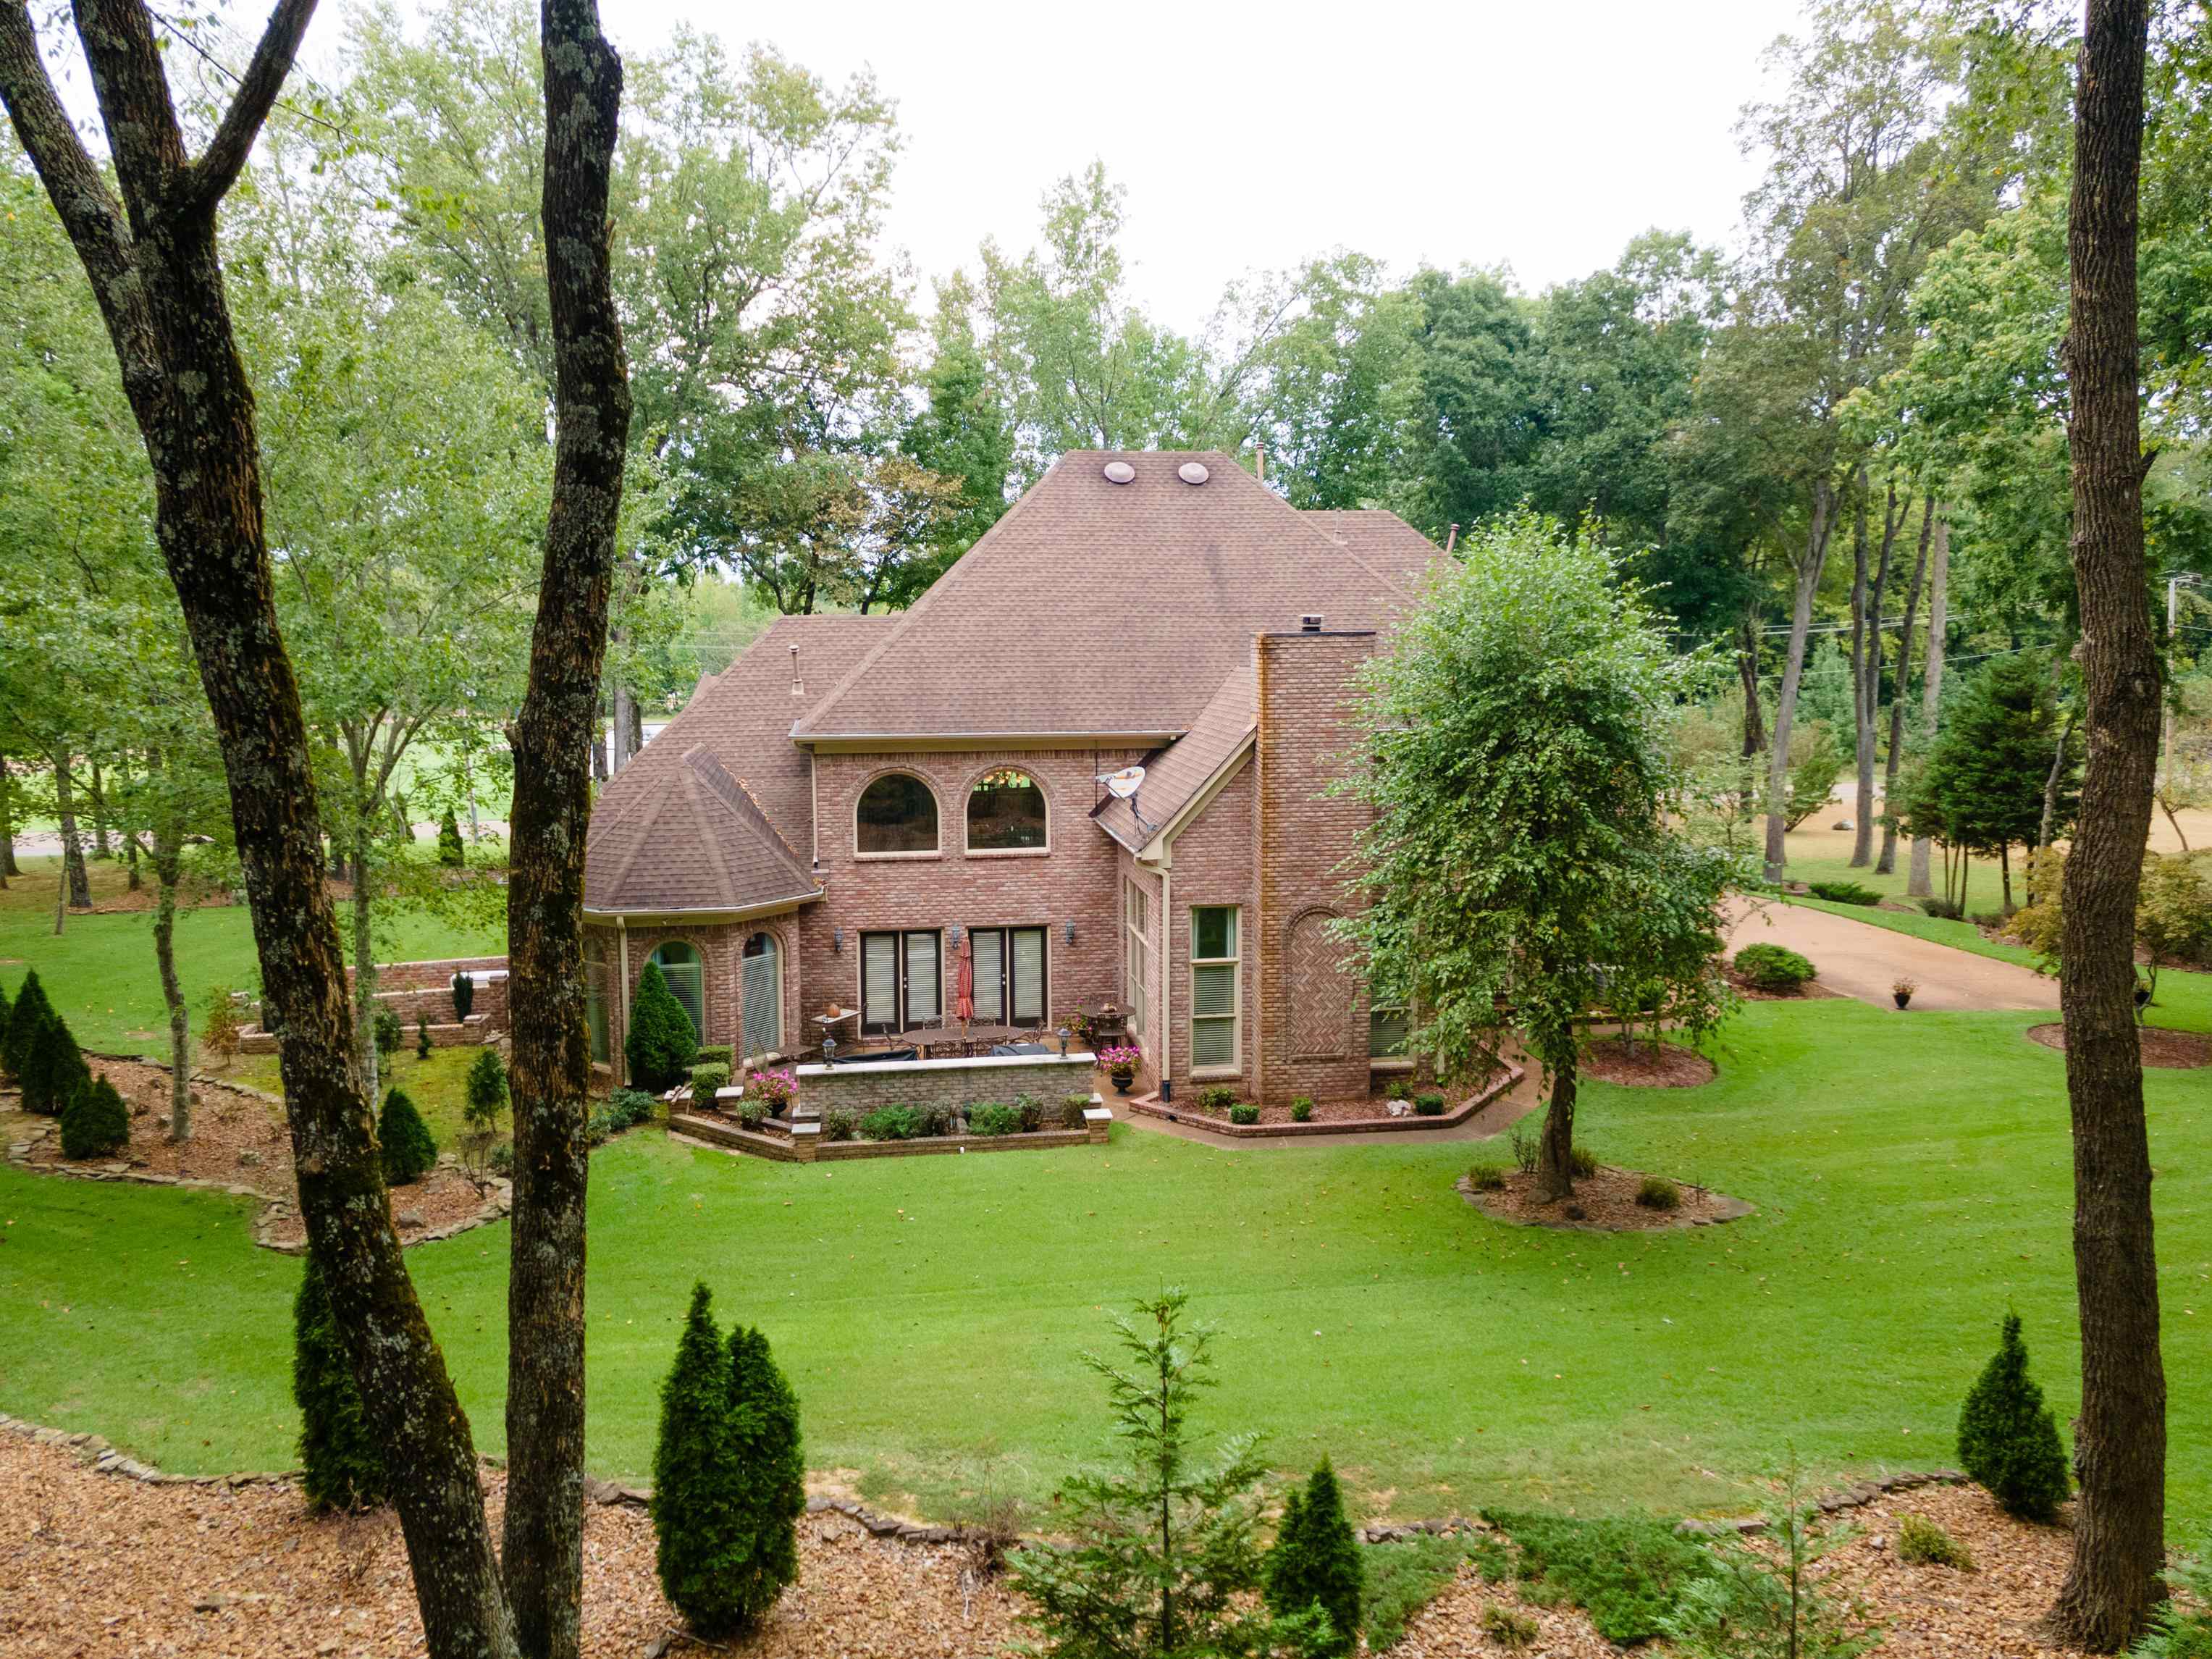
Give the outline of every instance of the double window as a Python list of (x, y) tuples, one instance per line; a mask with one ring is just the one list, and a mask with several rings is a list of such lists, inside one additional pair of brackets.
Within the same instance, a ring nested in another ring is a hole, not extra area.
[(1234, 1071), (1241, 1069), (1241, 996), (1238, 911), (1234, 906), (1193, 906), (1190, 914), (1190, 994), (1191, 1066), (1194, 1071)]
[(1128, 1007), (1128, 1030), (1133, 1036), (1142, 1036), (1146, 1028), (1150, 955), (1147, 894), (1133, 879), (1126, 883), (1126, 927), (1125, 992)]
[(977, 1024), (1041, 1027), (1045, 1022), (1048, 1006), (1046, 930), (1042, 927), (972, 928), (969, 935), (973, 966), (974, 1019)]
[(861, 933), (861, 1025), (865, 1033), (877, 1034), (939, 1025), (942, 1013), (942, 951), (939, 933), (933, 930)]

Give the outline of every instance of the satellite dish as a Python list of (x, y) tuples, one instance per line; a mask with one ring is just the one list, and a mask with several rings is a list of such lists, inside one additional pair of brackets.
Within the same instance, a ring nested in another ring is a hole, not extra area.
[(1182, 464), (1178, 469), (1178, 477), (1188, 484), (1200, 485), (1206, 482), (1210, 476), (1209, 471), (1202, 463), (1194, 460)]
[(1118, 459), (1106, 463), (1103, 469), (1103, 474), (1106, 480), (1115, 484), (1127, 484), (1135, 478), (1135, 470), (1130, 463)]
[(1133, 799), (1145, 780), (1147, 772), (1142, 765), (1133, 765), (1102, 778), (1111, 795), (1117, 799), (1127, 800)]

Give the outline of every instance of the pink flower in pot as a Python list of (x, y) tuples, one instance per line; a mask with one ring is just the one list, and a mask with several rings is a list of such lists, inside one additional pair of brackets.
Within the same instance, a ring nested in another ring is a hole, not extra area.
[(1141, 1060), (1141, 1051), (1134, 1046), (1117, 1045), (1109, 1047), (1099, 1052), (1098, 1063), (1106, 1069), (1119, 1093), (1126, 1093), (1134, 1079), (1136, 1069)]

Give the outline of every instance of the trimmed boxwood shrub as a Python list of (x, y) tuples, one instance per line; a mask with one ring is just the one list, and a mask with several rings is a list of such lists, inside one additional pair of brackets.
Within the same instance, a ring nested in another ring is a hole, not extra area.
[(465, 862), (465, 849), (454, 811), (449, 806), (444, 812), (440, 823), (438, 842), (438, 863), (446, 867), (462, 867)]
[(388, 1493), (386, 1472), (344, 1354), (321, 1273), (310, 1255), (295, 1299), (292, 1391), (302, 1419), (297, 1449), (301, 1462), (301, 1487), (314, 1508), (349, 1510), (380, 1504)]
[(1197, 1093), (1196, 1103), (1201, 1109), (1211, 1111), (1226, 1111), (1237, 1103), (1238, 1097), (1237, 1089), (1225, 1085), (1215, 1085), (1201, 1088)]
[(659, 964), (649, 961), (642, 971), (625, 1042), (625, 1054), (634, 1085), (650, 1092), (661, 1093), (683, 1081), (697, 1057), (697, 1032), (683, 1006), (670, 990)]
[(1810, 895), (1826, 901), (1859, 906), (1874, 906), (1880, 902), (1881, 895), (1852, 880), (1814, 882), (1808, 885)]
[(1317, 1608), (1328, 1616), (1330, 1638), (1310, 1650), (1319, 1655), (1345, 1655), (1353, 1650), (1360, 1625), (1364, 1574), (1357, 1540), (1344, 1511), (1339, 1483), (1326, 1459), (1313, 1472), (1303, 1492), (1293, 1490), (1288, 1497), (1275, 1541), (1265, 1561), (1263, 1586), (1266, 1602), (1276, 1614), (1288, 1618)]
[(696, 1061), (701, 1064), (719, 1064), (734, 1067), (734, 1056), (732, 1046), (728, 1044), (702, 1045), (696, 1048)]
[(1675, 1182), (1661, 1176), (1646, 1176), (1640, 1185), (1635, 1201), (1641, 1206), (1662, 1212), (1673, 1212), (1680, 1209), (1682, 1194)]
[(605, 1104), (592, 1113), (586, 1125), (587, 1140), (595, 1146), (629, 1127), (652, 1121), (657, 1106), (653, 1097), (631, 1089), (613, 1090)]
[(860, 1121), (860, 1133), (867, 1139), (883, 1141), (902, 1141), (919, 1138), (924, 1130), (921, 1113), (912, 1105), (889, 1105), (869, 1112)]
[(130, 1115), (125, 1104), (112, 1084), (104, 1077), (79, 1088), (60, 1115), (60, 1139), (64, 1156), (75, 1160), (110, 1155), (129, 1145)]
[(1001, 1103), (992, 1103), (971, 1106), (968, 1114), (969, 1133), (979, 1137), (994, 1138), (1014, 1134), (1020, 1132), (1020, 1115), (1015, 1107)]
[(730, 1066), (720, 1063), (701, 1063), (691, 1067), (690, 1077), (694, 1103), (710, 1103), (714, 1101), (719, 1090), (728, 1085), (731, 1075)]
[(1311, 1120), (1316, 1103), (1310, 1097), (1298, 1096), (1293, 1098), (1291, 1109), (1292, 1121), (1304, 1123)]
[(1966, 1398), (1960, 1419), (1958, 1446), (1961, 1467), (1969, 1476), (1989, 1490), (2008, 1513), (2026, 1520), (2048, 1522), (2069, 1494), (2068, 1462), (2051, 1411), (2039, 1386), (2029, 1376), (2020, 1316), (2008, 1313), (2002, 1322), (2000, 1346)]
[(396, 1087), (388, 1094), (379, 1121), (379, 1136), (387, 1185), (402, 1186), (415, 1182), (434, 1167), (439, 1147), (408, 1094)]
[(4, 1035), (0, 1035), (0, 1073), (21, 1079), (33, 1039), (42, 1023), (54, 1013), (34, 969), (27, 971), (4, 1024)]
[(1788, 948), (1767, 943), (1759, 943), (1743, 946), (1734, 958), (1735, 969), (1747, 983), (1758, 989), (1778, 993), (1796, 992), (1815, 977), (1815, 967), (1806, 957)]
[(1231, 1121), (1235, 1125), (1246, 1126), (1256, 1124), (1259, 1119), (1259, 1108), (1254, 1104), (1239, 1103), (1230, 1106), (1229, 1112)]
[(1437, 1116), (1443, 1114), (1447, 1099), (1441, 1092), (1425, 1091), (1416, 1096), (1414, 1101), (1415, 1112), (1419, 1115)]
[(1060, 1106), (1060, 1127), (1070, 1129), (1084, 1129), (1087, 1125), (1086, 1114), (1091, 1103), (1091, 1097), (1083, 1093), (1070, 1093), (1063, 1097)]

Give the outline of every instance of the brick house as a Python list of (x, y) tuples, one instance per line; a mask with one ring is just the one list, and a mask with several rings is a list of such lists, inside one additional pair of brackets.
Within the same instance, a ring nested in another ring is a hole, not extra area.
[[(889, 615), (781, 617), (605, 789), (591, 823), (586, 896), (594, 1058), (619, 1070), (626, 1013), (647, 962), (658, 961), (708, 1041), (756, 1060), (816, 1050), (826, 1029), (843, 1048), (924, 1038), (951, 1020), (962, 962), (972, 971), (975, 1025), (1051, 1032), (1074, 1010), (1115, 1004), (1145, 1056), (1143, 1086), (1232, 1082), (1255, 1098), (1364, 1094), (1371, 1069), (1404, 1066), (1402, 1021), (1370, 1006), (1326, 927), (1346, 906), (1340, 873), (1364, 809), (1325, 792), (1342, 750), (1348, 679), (1417, 592), (1438, 550), (1388, 512), (1298, 512), (1220, 453), (1081, 452), (1066, 454), (909, 611)], [(1146, 769), (1134, 800), (1116, 799), (1101, 780), (1133, 764)]]

